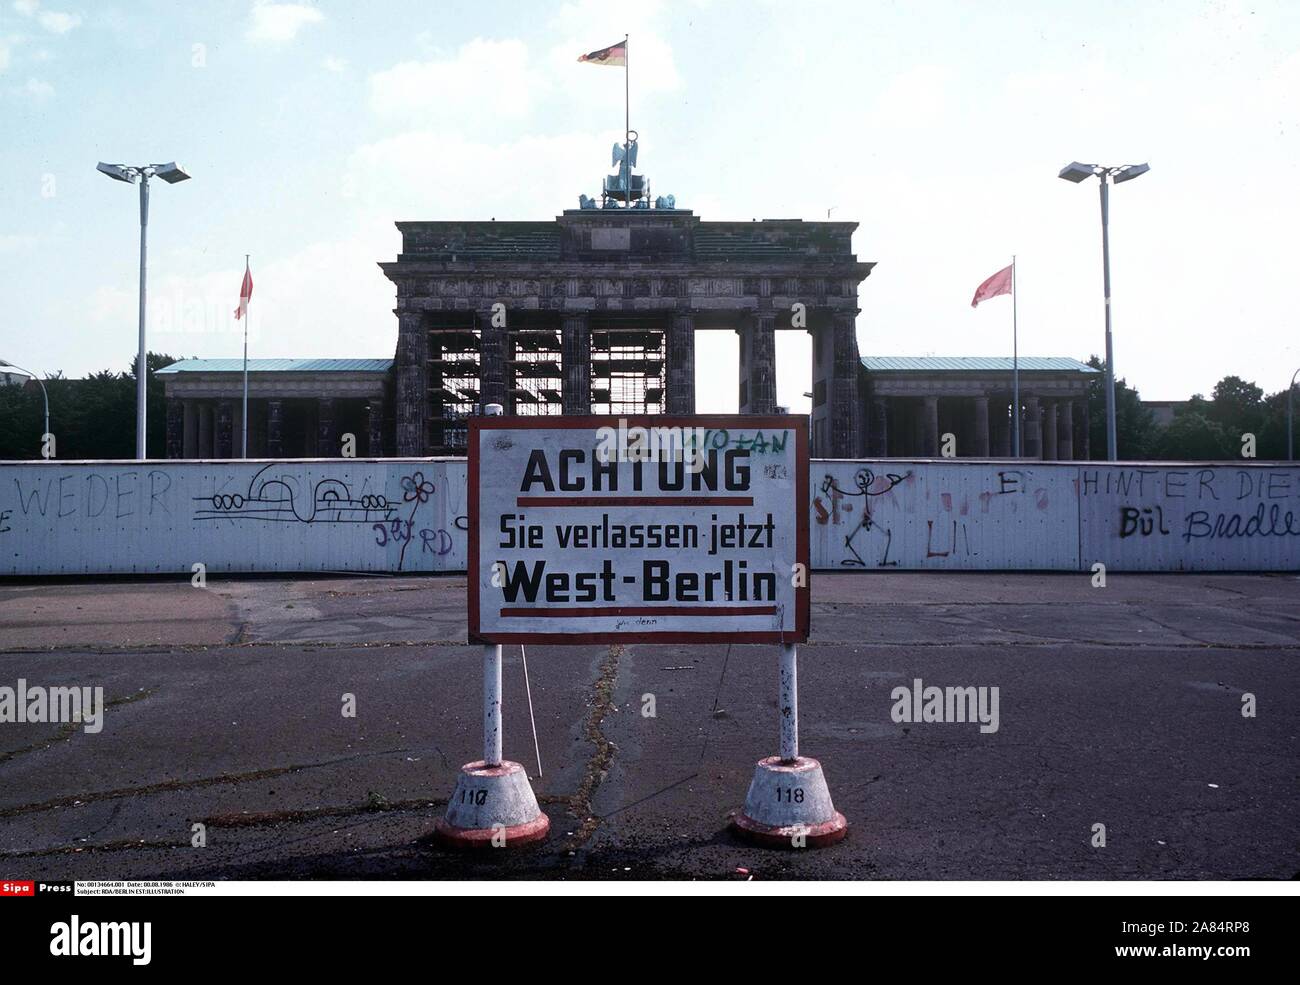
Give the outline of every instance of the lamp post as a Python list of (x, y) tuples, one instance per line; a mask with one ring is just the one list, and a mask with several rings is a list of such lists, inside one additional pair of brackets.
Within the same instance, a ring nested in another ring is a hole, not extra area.
[(1109, 261), (1108, 222), (1109, 211), (1108, 196), (1108, 179), (1117, 184), (1139, 176), (1150, 170), (1147, 163), (1114, 167), (1073, 162), (1059, 172), (1059, 178), (1078, 183), (1094, 175), (1100, 179), (1100, 197), (1102, 232), (1104, 302), (1105, 324), (1105, 342), (1107, 437), (1107, 460), (1117, 461), (1117, 433), (1111, 321), (1111, 295)]
[(156, 176), (173, 185), (191, 177), (174, 162), (139, 166), (116, 165), (100, 162), (96, 169), (115, 180), (133, 184), (139, 181), (140, 242), (137, 389), (137, 424), (136, 459), (147, 458), (147, 433), (146, 426), (147, 404), (146, 305), (147, 228), (149, 195), (149, 179)]
[(1287, 461), (1294, 461), (1293, 423), (1294, 415), (1294, 394), (1297, 378), (1300, 374), (1300, 368), (1298, 368), (1291, 379), (1287, 396)]
[(49, 408), (48, 393), (44, 383), (36, 374), (30, 371), (4, 360), (0, 360), (0, 367), (6, 367), (28, 376), (40, 385), (44, 399), (44, 430), (42, 436), (42, 445), (44, 442), (44, 436), (50, 434), (49, 421)]

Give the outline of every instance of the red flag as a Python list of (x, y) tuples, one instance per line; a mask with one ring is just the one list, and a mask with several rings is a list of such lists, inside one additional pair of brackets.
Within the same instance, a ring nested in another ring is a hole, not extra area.
[(253, 281), (251, 275), (251, 271), (246, 260), (246, 270), (241, 287), (239, 305), (235, 311), (235, 316), (237, 320), (241, 318), (247, 313), (247, 309), (253, 292)]
[(988, 278), (980, 284), (975, 293), (971, 303), (971, 307), (976, 307), (980, 302), (999, 295), (1010, 294), (1012, 290), (1012, 282), (1013, 266), (1008, 266)]
[(627, 66), (627, 41), (615, 43), (608, 47), (579, 56), (578, 61), (611, 66)]

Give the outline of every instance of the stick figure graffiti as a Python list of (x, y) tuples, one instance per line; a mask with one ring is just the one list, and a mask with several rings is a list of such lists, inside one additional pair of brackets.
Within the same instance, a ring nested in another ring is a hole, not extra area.
[(911, 472), (901, 475), (890, 473), (878, 477), (869, 468), (858, 469), (854, 476), (855, 492), (849, 492), (840, 488), (835, 477), (829, 474), (825, 475), (821, 488), (822, 493), (829, 496), (831, 501), (831, 513), (827, 514), (819, 499), (814, 502), (819, 514), (818, 521), (824, 524), (829, 517), (834, 523), (839, 523), (840, 499), (861, 497), (861, 519), (844, 539), (844, 544), (853, 558), (843, 558), (840, 563), (845, 566), (866, 567), (865, 562), (853, 543), (861, 532), (882, 529), (885, 536), (884, 548), (878, 566), (897, 566), (898, 560), (889, 560), (889, 550), (892, 539), (892, 530), (874, 521), (870, 505), (870, 497), (883, 495), (911, 476)]

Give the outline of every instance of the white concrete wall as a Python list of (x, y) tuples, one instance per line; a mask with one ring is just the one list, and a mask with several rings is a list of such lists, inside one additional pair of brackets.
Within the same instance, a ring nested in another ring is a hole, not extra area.
[(1080, 480), (1080, 521), (1082, 562), (1089, 568), (1095, 560), (1122, 570), (1172, 571), (1245, 570), (1300, 571), (1300, 468), (1272, 465), (1097, 466), (1078, 465)]
[[(815, 569), (1083, 570), (1100, 560), (1111, 571), (1300, 570), (1300, 469), (1281, 465), (1107, 465), (1099, 463), (844, 461), (816, 460), (811, 468), (811, 553)], [(199, 562), (210, 571), (464, 571), (467, 516), (463, 459), (281, 462), (0, 463), (0, 574), (188, 573)]]
[(811, 551), (813, 567), (827, 569), (1025, 570), (1040, 569), (1077, 570), (1079, 566), (1076, 470), (1073, 466), (1007, 463), (876, 461), (813, 461), (811, 479)]
[(466, 569), (465, 465), (464, 460), (296, 461), (292, 462), (0, 463), (0, 574), (189, 573), (197, 562), (210, 572), (323, 571), (451, 571)]

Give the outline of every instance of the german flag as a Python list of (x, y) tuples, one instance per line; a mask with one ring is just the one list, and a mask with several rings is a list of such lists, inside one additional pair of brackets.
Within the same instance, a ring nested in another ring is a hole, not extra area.
[(604, 48), (579, 56), (577, 61), (591, 63), (599, 65), (627, 67), (627, 44), (626, 40)]

